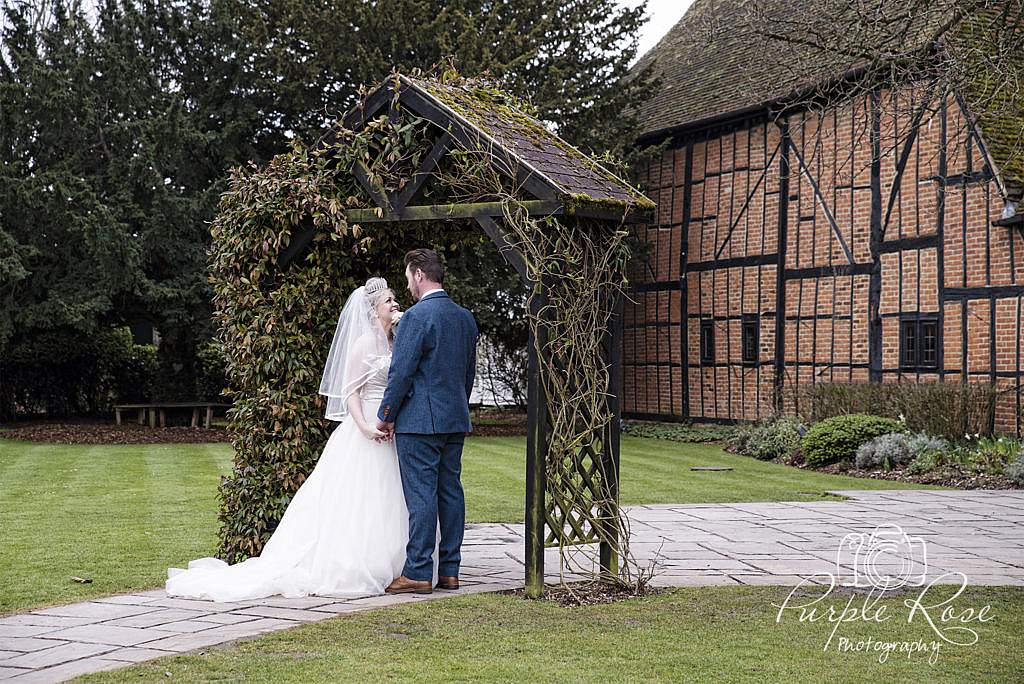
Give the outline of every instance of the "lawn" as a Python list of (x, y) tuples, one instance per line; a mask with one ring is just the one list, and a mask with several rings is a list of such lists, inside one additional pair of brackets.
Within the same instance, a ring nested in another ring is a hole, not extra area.
[[(624, 504), (792, 501), (823, 499), (825, 491), (848, 489), (907, 489), (915, 486), (905, 483), (838, 476), (783, 466), (725, 452), (716, 444), (696, 444), (623, 436), (621, 459), (621, 500)], [(523, 438), (481, 438), (468, 440), (464, 460), (464, 478), (469, 518), (474, 521), (487, 522), (521, 521), (523, 517), (525, 458)], [(732, 471), (690, 471), (691, 466), (731, 466)]]
[[(935, 665), (928, 664), (927, 655), (894, 653), (882, 664), (874, 652), (838, 652), (840, 639), (933, 642), (938, 638), (920, 615), (908, 624), (902, 597), (883, 598), (893, 619), (880, 623), (859, 621), (841, 625), (828, 650), (823, 649), (833, 626), (824, 621), (799, 623), (796, 613), (787, 613), (778, 625), (772, 603), (783, 604), (789, 589), (770, 587), (680, 589), (610, 605), (567, 608), (551, 603), (500, 595), (465, 596), (422, 604), (409, 604), (347, 616), (193, 654), (172, 657), (85, 678), (89, 682), (222, 681), (287, 682), (336, 681), (503, 682), (519, 681), (804, 682), (1020, 682), (1024, 667), (1024, 588), (972, 588), (955, 600), (960, 608), (991, 606), (992, 622), (970, 624), (980, 637), (973, 646), (940, 645)], [(849, 597), (826, 597), (817, 606), (842, 609)], [(935, 590), (933, 603), (952, 594), (951, 587)]]
[[(41, 605), (63, 603), (163, 584), (166, 568), (214, 552), (217, 526), (217, 483), (220, 475), (229, 471), (231, 459), (229, 445), (64, 446), (0, 440), (0, 528), (4, 537), (0, 552), (0, 615)], [(622, 498), (625, 503), (664, 503), (789, 500), (818, 498), (825, 489), (872, 488), (902, 486), (896, 483), (838, 477), (793, 469), (724, 453), (719, 447), (625, 437), (622, 458)], [(524, 440), (520, 438), (477, 438), (468, 440), (463, 466), (469, 520), (475, 522), (514, 521), (523, 519)], [(690, 465), (730, 465), (735, 470), (727, 472), (692, 472)], [(69, 579), (74, 576), (92, 578), (92, 584), (76, 584)]]

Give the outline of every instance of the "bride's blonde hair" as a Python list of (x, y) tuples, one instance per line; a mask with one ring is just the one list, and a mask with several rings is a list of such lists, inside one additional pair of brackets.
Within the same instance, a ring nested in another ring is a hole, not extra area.
[[(379, 316), (377, 313), (377, 306), (390, 295), (394, 297), (394, 292), (389, 287), (386, 279), (379, 277), (371, 277), (366, 282), (364, 286), (367, 299), (371, 306), (373, 314)], [(388, 336), (393, 339), (394, 335), (393, 325), (389, 330)]]

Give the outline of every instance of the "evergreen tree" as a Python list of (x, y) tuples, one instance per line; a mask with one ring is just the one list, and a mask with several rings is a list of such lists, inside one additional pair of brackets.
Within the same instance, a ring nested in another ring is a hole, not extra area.
[[(646, 78), (623, 79), (634, 55), (643, 9), (623, 9), (613, 0), (388, 0), (320, 3), (303, 0), (102, 0), (88, 10), (75, 0), (4, 3), (0, 12), (0, 303), (0, 417), (13, 409), (12, 368), (81, 367), (80, 342), (126, 322), (150, 320), (161, 333), (160, 398), (190, 397), (195, 391), (196, 353), (212, 333), (206, 270), (207, 229), (230, 167), (252, 161), (260, 164), (284, 149), (295, 134), (312, 140), (357, 101), (359, 84), (377, 84), (394, 69), (426, 69), (450, 55), (466, 75), (490, 71), (515, 92), (532, 99), (543, 118), (584, 149), (621, 150), (633, 125), (628, 105), (646, 92)], [(508, 294), (509, 281), (496, 278), (482, 286), (514, 303), (523, 301), (522, 291)], [(496, 326), (493, 334), (518, 345), (522, 330)], [(494, 249), (481, 245), (475, 258), (501, 262)], [(490, 298), (477, 282), (467, 294)], [(53, 383), (74, 385), (69, 377)]]

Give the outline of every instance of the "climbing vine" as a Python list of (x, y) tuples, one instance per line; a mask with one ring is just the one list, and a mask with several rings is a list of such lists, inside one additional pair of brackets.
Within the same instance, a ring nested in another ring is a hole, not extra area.
[[(422, 132), (393, 124), (385, 117), (372, 123), (360, 137), (339, 128), (328, 142), (312, 149), (299, 143), (261, 168), (250, 166), (233, 170), (213, 224), (209, 264), (218, 342), (227, 360), (228, 394), (234, 404), (228, 415), (235, 457), (233, 472), (220, 483), (220, 557), (233, 563), (258, 554), (274, 530), (292, 496), (312, 470), (334, 425), (324, 419), (324, 407), (318, 388), (337, 317), (348, 294), (371, 275), (385, 275), (393, 284), (404, 283), (402, 257), (409, 244), (437, 244), (437, 224), (411, 224), (398, 231), (384, 224), (348, 224), (345, 209), (369, 204), (352, 179), (352, 169), (357, 160), (372, 169), (384, 187), (401, 188), (399, 167), (418, 163), (418, 153), (408, 149), (420, 144)], [(314, 227), (312, 243), (297, 262), (284, 266), (280, 262), (303, 229)], [(445, 247), (452, 248), (477, 235), (447, 228)]]
[[(473, 150), (464, 148), (454, 155), (453, 182), (458, 182), (465, 201), (482, 201), (500, 198), (504, 214), (501, 226), (511, 246), (522, 256), (531, 288), (528, 317), (539, 365), (539, 379), (546, 410), (545, 504), (543, 513), (548, 526), (547, 542), (559, 546), (562, 576), (569, 572), (596, 573), (600, 567), (599, 542), (610, 546), (619, 561), (617, 572), (604, 578), (635, 586), (646, 583), (649, 570), (638, 566), (629, 550), (629, 520), (618, 506), (616, 475), (608, 460), (614, 419), (609, 349), (612, 319), (628, 285), (625, 275), (630, 258), (629, 231), (621, 222), (562, 216), (532, 217), (495, 168), (485, 145)], [(633, 205), (623, 203), (612, 206), (624, 216)]]

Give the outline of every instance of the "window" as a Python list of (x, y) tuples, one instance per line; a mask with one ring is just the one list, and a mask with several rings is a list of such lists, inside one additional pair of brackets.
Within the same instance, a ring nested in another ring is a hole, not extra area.
[(903, 370), (910, 370), (935, 369), (938, 365), (938, 320), (936, 316), (920, 316), (915, 314), (904, 318), (900, 321), (900, 365)]
[(760, 320), (757, 314), (743, 314), (742, 321), (742, 362), (749, 364), (757, 363), (759, 359), (759, 334)]
[(714, 362), (715, 351), (714, 338), (714, 320), (706, 319), (701, 321), (700, 330), (700, 360), (702, 364), (709, 364)]

